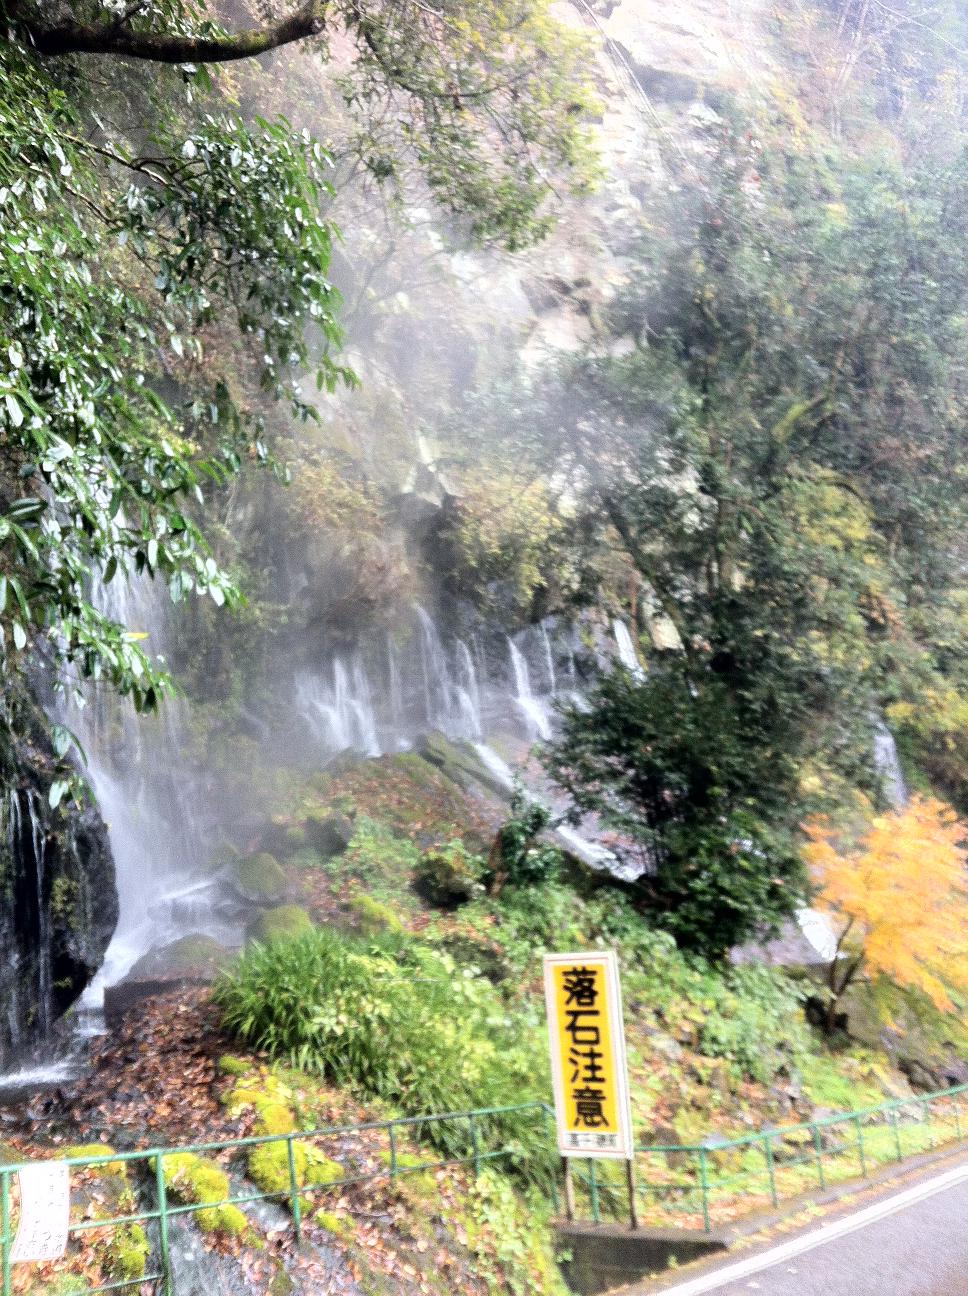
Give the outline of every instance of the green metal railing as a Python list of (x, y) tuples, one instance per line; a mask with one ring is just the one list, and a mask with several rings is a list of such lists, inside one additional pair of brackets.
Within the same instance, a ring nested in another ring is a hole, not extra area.
[(692, 1224), (709, 1232), (716, 1222), (727, 1222), (760, 1206), (777, 1206), (781, 1200), (853, 1177), (868, 1177), (872, 1169), (961, 1139), (968, 1130), (968, 1084), (935, 1093), (898, 1100), (736, 1138), (708, 1140), (700, 1144), (643, 1145), (636, 1148), (634, 1202), (630, 1202), (627, 1176), (614, 1163), (588, 1160), (574, 1177), (579, 1193), (578, 1209), (595, 1221), (628, 1219), (634, 1205), (636, 1217), (655, 1223)]
[[(489, 1148), (482, 1143), (482, 1127), (489, 1118), (531, 1112), (540, 1118), (544, 1134), (553, 1145), (553, 1112), (545, 1103), (532, 1103), (319, 1128), (277, 1135), (258, 1135), (238, 1139), (62, 1159), (72, 1170), (120, 1165), (142, 1171), (139, 1187), (155, 1197), (151, 1208), (106, 1218), (87, 1218), (69, 1221), (69, 1238), (93, 1230), (106, 1230), (134, 1224), (153, 1226), (156, 1232), (152, 1247), (153, 1269), (139, 1276), (86, 1289), (89, 1294), (117, 1291), (139, 1291), (152, 1284), (166, 1296), (176, 1296), (171, 1255), (171, 1226), (173, 1220), (230, 1205), (237, 1207), (260, 1201), (288, 1201), (297, 1241), (303, 1234), (303, 1202), (308, 1194), (342, 1189), (350, 1185), (430, 1171), (457, 1165), (471, 1165), (477, 1174), (484, 1163), (517, 1155), (515, 1147)], [(165, 1158), (183, 1154), (228, 1154), (229, 1158), (247, 1149), (271, 1143), (286, 1143), (289, 1186), (276, 1191), (246, 1191), (215, 1201), (192, 1203), (173, 1201), (165, 1176)], [(388, 1141), (387, 1166), (316, 1183), (298, 1174), (296, 1148), (314, 1139), (338, 1139), (384, 1132)], [(400, 1134), (421, 1137), (435, 1124), (466, 1126), (467, 1154), (430, 1160), (401, 1159)], [(0, 1296), (13, 1295), (11, 1251), (14, 1239), (12, 1180), (25, 1164), (0, 1165), (0, 1250), (2, 1257)], [(553, 1203), (557, 1205), (557, 1188), (552, 1179), (548, 1187)]]
[[(489, 1146), (482, 1136), (489, 1118), (531, 1112), (539, 1121), (550, 1154), (554, 1147), (554, 1111), (546, 1103), (534, 1103), (404, 1118), (162, 1148), (63, 1159), (72, 1170), (120, 1165), (141, 1172), (136, 1187), (154, 1201), (147, 1209), (105, 1218), (71, 1219), (68, 1237), (135, 1224), (151, 1227), (151, 1269), (140, 1276), (89, 1288), (89, 1293), (142, 1290), (151, 1285), (164, 1296), (177, 1296), (171, 1256), (172, 1222), (201, 1211), (265, 1201), (289, 1202), (296, 1240), (302, 1239), (306, 1195), (458, 1165), (470, 1165), (476, 1174), (486, 1162), (519, 1156), (516, 1146)], [(628, 1219), (631, 1211), (650, 1222), (671, 1221), (712, 1230), (718, 1214), (731, 1219), (761, 1203), (777, 1206), (782, 1198), (858, 1175), (866, 1177), (875, 1166), (961, 1139), (968, 1126), (968, 1084), (954, 1088), (731, 1139), (709, 1140), (701, 1144), (644, 1145), (636, 1148), (636, 1176), (626, 1177), (624, 1163), (588, 1160), (583, 1169), (572, 1159), (573, 1184), (579, 1189), (578, 1213), (586, 1204), (592, 1220)], [(221, 1155), (224, 1162), (255, 1146), (284, 1142), (289, 1184), (278, 1191), (247, 1190), (210, 1203), (175, 1200), (165, 1176), (165, 1159), (185, 1153)], [(297, 1148), (312, 1141), (383, 1133), (387, 1143), (385, 1166), (319, 1182), (298, 1173)], [(11, 1251), (15, 1224), (13, 1180), (24, 1165), (0, 1165), (0, 1247), (3, 1296), (13, 1296)], [(401, 1136), (418, 1145), (434, 1124), (463, 1125), (466, 1153), (427, 1161), (401, 1153)], [(558, 1210), (558, 1184), (551, 1174), (547, 1190), (554, 1209)]]

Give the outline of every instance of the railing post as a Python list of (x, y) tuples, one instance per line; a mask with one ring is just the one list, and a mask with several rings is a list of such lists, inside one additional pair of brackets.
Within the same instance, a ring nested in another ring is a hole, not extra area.
[(823, 1164), (823, 1157), (821, 1137), (819, 1127), (815, 1123), (812, 1127), (812, 1131), (820, 1189), (825, 1190), (826, 1185)]
[(633, 1231), (637, 1230), (638, 1224), (636, 1193), (636, 1182), (634, 1152), (633, 1148), (633, 1155), (626, 1160), (626, 1178), (628, 1195), (630, 1227)]
[(860, 1116), (853, 1116), (853, 1122), (856, 1130), (858, 1150), (862, 1177), (867, 1177), (868, 1173), (863, 1140), (863, 1134), (861, 1120)]
[(396, 1134), (396, 1125), (390, 1122), (389, 1129), (390, 1155), (390, 1162), (389, 1167), (391, 1180), (395, 1179), (397, 1172), (397, 1157)]
[(699, 1151), (700, 1165), (700, 1179), (702, 1203), (703, 1225), (706, 1232), (711, 1232), (711, 1226), (709, 1204), (709, 1189), (707, 1159), (707, 1153), (705, 1147), (700, 1147)]
[(481, 1159), (479, 1133), (475, 1114), (470, 1113), (470, 1128), (473, 1162), (475, 1176), (479, 1176), (480, 1172)]
[[(164, 1296), (172, 1296), (172, 1277), (169, 1238), (169, 1224), (167, 1206), (167, 1190), (164, 1175), (163, 1160), (164, 1152), (158, 1148), (155, 1159), (156, 1179), (156, 1191), (159, 1215), (159, 1234)], [(3, 1198), (6, 1205), (6, 1191)], [(9, 1296), (5, 1288), (4, 1296)]]
[(297, 1177), (293, 1139), (293, 1135), (288, 1135), (286, 1139), (290, 1186), (291, 1205), (294, 1224), (294, 1230), (296, 1241), (300, 1243), (302, 1234), (302, 1216)]
[(936, 1140), (932, 1126), (929, 1100), (926, 1099), (923, 1105), (925, 1122), (928, 1128), (929, 1148), (932, 1149), (936, 1146)]
[(893, 1131), (897, 1162), (903, 1161), (903, 1155), (898, 1125), (896, 1108), (892, 1108), (890, 1112), (891, 1123)]
[(778, 1198), (776, 1185), (774, 1159), (772, 1144), (772, 1137), (769, 1133), (764, 1136), (764, 1143), (766, 1155), (770, 1188), (771, 1200), (774, 1207), (778, 1206)]
[(12, 1289), (11, 1276), (11, 1252), (12, 1238), (10, 1233), (11, 1223), (10, 1196), (10, 1180), (9, 1171), (0, 1168), (0, 1180), (2, 1180), (2, 1212), (3, 1249), (2, 1262), (3, 1286), (3, 1296), (11, 1296)]
[(570, 1157), (562, 1156), (566, 1211), (566, 1216), (569, 1222), (573, 1222), (575, 1218), (575, 1202), (573, 1172)]
[(597, 1162), (595, 1158), (590, 1158), (589, 1175), (589, 1183), (593, 1220), (596, 1224), (600, 1223), (600, 1215), (599, 1198), (597, 1180)]
[[(560, 1205), (554, 1164), (552, 1161), (551, 1180), (551, 1198), (553, 1211), (557, 1215), (560, 1209)], [(542, 1111), (543, 1123), (546, 1140), (550, 1143), (551, 1141), (549, 1128), (551, 1115), (547, 1106), (542, 1103)]]

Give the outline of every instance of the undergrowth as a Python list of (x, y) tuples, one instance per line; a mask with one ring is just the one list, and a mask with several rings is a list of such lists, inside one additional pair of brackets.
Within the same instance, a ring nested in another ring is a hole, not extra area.
[[(252, 1047), (366, 1097), (383, 1100), (406, 1116), (515, 1105), (547, 1098), (550, 1089), (546, 1042), (537, 1007), (522, 1002), (510, 1009), (489, 981), (457, 968), (451, 956), (420, 944), (388, 935), (368, 943), (324, 928), (291, 942), (251, 947), (214, 990), (226, 1026)], [(523, 1178), (542, 1181), (550, 1171), (550, 1154), (540, 1111), (496, 1115), (480, 1121), (480, 1147), (487, 1152), (507, 1148), (507, 1164)], [(468, 1122), (429, 1122), (414, 1132), (450, 1159), (467, 1155), (471, 1142)]]

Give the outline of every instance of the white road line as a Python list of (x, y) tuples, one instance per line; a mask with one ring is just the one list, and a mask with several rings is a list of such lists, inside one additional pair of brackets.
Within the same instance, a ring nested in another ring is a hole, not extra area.
[(863, 1228), (968, 1179), (968, 1162), (933, 1179), (916, 1185), (893, 1196), (875, 1203), (854, 1214), (824, 1225), (812, 1232), (703, 1276), (662, 1291), (661, 1296), (698, 1296), (737, 1281)]

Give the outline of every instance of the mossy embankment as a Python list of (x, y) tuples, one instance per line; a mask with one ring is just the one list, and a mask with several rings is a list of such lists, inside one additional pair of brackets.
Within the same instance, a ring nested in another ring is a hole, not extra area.
[[(523, 884), (513, 874), (494, 895), (491, 847), (508, 805), (466, 772), (467, 751), (448, 769), (442, 742), (431, 759), (416, 753), (350, 763), (337, 771), (294, 778), (286, 798), (246, 850), (236, 846), (224, 864), (255, 890), (263, 871), (275, 885), (254, 902), (249, 951), (211, 989), (184, 989), (138, 1006), (94, 1053), (92, 1074), (44, 1108), (44, 1133), (25, 1125), (16, 1138), (20, 1151), (49, 1156), (83, 1140), (121, 1149), (296, 1134), (293, 1159), (307, 1249), (300, 1253), (281, 1232), (292, 1206), (285, 1142), (173, 1157), (164, 1172), (173, 1201), (200, 1208), (182, 1221), (214, 1263), (257, 1275), (252, 1290), (310, 1292), (323, 1280), (322, 1255), (335, 1292), (561, 1294), (549, 1221), (548, 1177), (554, 1166), (539, 1121), (515, 1116), (482, 1122), (477, 1137), (484, 1153), (505, 1149), (477, 1178), (462, 1160), (471, 1148), (467, 1130), (458, 1124), (397, 1129), (392, 1148), (385, 1121), (437, 1111), (545, 1100), (550, 1096), (541, 997), (541, 955), (553, 949), (615, 948), (622, 964), (635, 1133), (640, 1143), (698, 1142), (710, 1136), (729, 1137), (912, 1093), (911, 1080), (927, 1088), (964, 1044), (956, 1025), (892, 990), (892, 1025), (874, 1013), (875, 993), (867, 987), (864, 1039), (823, 1037), (808, 1021), (809, 976), (756, 964), (713, 966), (685, 956), (616, 888), (563, 855), (542, 857), (541, 883)], [(136, 1265), (141, 1236), (123, 1234), (74, 1250), (68, 1268), (83, 1281), (112, 1278)], [(219, 1206), (224, 1196), (269, 1193), (279, 1212), (270, 1219), (250, 1205)], [(151, 1167), (125, 1172), (123, 1190), (144, 1201)], [(900, 1070), (907, 1039), (921, 1061)], [(689, 1174), (671, 1163), (661, 1170), (672, 1182)]]

